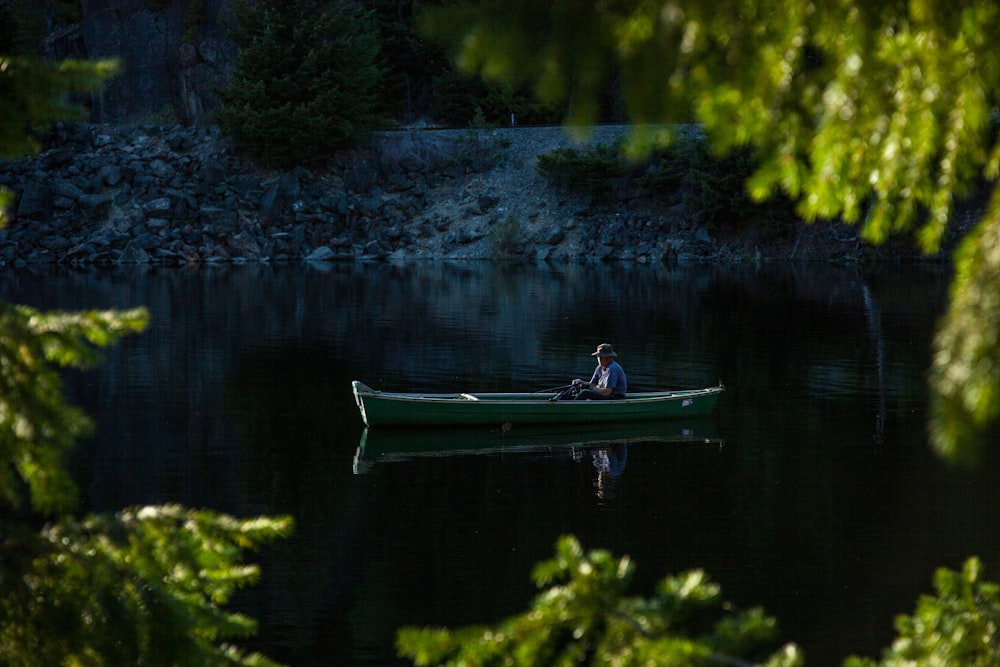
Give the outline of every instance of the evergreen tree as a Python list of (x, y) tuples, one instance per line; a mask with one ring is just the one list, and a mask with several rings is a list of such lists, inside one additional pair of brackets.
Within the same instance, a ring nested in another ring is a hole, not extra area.
[(38, 55), (42, 42), (46, 36), (54, 31), (80, 21), (82, 10), (80, 0), (0, 0), (0, 54), (17, 55)]
[(217, 116), (218, 125), (241, 146), (270, 164), (283, 167), (298, 163), (309, 163), (359, 139), (379, 123), (375, 92), (381, 75), (376, 63), (378, 45), (372, 21), (367, 15), (358, 13), (347, 2), (316, 0), (230, 0), (233, 19), (232, 36), (239, 49), (229, 87), (219, 92), (223, 105)]
[(450, 67), (450, 62), (440, 45), (420, 37), (414, 29), (414, 0), (370, 0), (364, 5), (370, 8), (377, 22), (379, 39), (379, 65), (383, 72), (379, 87), (378, 107), (397, 121), (408, 123), (428, 113), (433, 95), (433, 78), (435, 74)]

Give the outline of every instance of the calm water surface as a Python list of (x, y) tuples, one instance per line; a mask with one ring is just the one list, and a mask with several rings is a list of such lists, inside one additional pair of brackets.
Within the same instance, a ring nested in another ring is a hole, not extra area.
[[(109, 352), (101, 368), (68, 376), (69, 393), (98, 421), (98, 433), (81, 446), (75, 463), (88, 508), (103, 511), (130, 505), (174, 501), (243, 515), (289, 513), (297, 519), (296, 535), (258, 554), (265, 574), (259, 585), (239, 596), (238, 606), (262, 622), (254, 646), (291, 665), (397, 665), (392, 641), (399, 626), (489, 623), (525, 609), (535, 592), (529, 580), (533, 564), (550, 556), (558, 536), (572, 532), (588, 547), (630, 554), (638, 566), (636, 593), (646, 595), (665, 574), (703, 567), (737, 606), (762, 605), (782, 622), (783, 639), (801, 644), (811, 665), (837, 665), (849, 654), (875, 655), (891, 641), (893, 615), (910, 612), (938, 566), (958, 567), (970, 555), (982, 556), (994, 581), (1000, 577), (1000, 467), (995, 455), (974, 472), (951, 470), (927, 451), (925, 382), (932, 331), (946, 298), (947, 278), (939, 272), (910, 269), (868, 273), (817, 266), (729, 269), (580, 266), (500, 268), (491, 265), (430, 263), (406, 265), (257, 266), (164, 270), (64, 271), (25, 269), (0, 273), (0, 299), (49, 308), (150, 307), (152, 327)], [(353, 378), (377, 388), (422, 391), (539, 390), (591, 373), (596, 343), (613, 342), (633, 390), (727, 385), (714, 419), (633, 430), (601, 429), (572, 433), (487, 429), (456, 432), (366, 433), (349, 391)]]

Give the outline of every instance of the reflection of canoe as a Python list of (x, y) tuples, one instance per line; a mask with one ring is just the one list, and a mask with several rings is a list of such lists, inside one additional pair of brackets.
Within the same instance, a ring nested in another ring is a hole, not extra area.
[(485, 431), (480, 428), (457, 427), (401, 430), (397, 429), (365, 429), (361, 436), (354, 462), (355, 473), (362, 472), (375, 463), (407, 461), (417, 458), (481, 455), (544, 455), (572, 451), (583, 451), (612, 448), (621, 445), (694, 442), (720, 444), (714, 422), (709, 418), (644, 422), (640, 424), (590, 428), (542, 425), (523, 430), (515, 429), (508, 431), (498, 428)]
[(377, 391), (355, 380), (352, 384), (355, 399), (367, 426), (384, 425), (526, 424), (574, 424), (616, 421), (627, 422), (684, 417), (702, 417), (711, 414), (724, 387), (674, 391), (631, 393), (626, 399), (598, 401), (553, 401), (554, 393), (502, 393), (420, 394)]

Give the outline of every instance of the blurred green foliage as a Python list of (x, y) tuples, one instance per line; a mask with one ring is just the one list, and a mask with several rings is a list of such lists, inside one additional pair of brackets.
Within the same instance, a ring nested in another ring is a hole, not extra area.
[(222, 610), (235, 590), (254, 582), (260, 573), (256, 566), (241, 564), (242, 552), (289, 532), (289, 519), (242, 519), (170, 505), (127, 509), (112, 515), (94, 515), (78, 520), (65, 516), (36, 532), (19, 523), (3, 526), (0, 553), (4, 566), (0, 589), (0, 663), (14, 667), (41, 665), (275, 665), (263, 655), (244, 652), (227, 641), (255, 633), (256, 622), (241, 614)]
[(145, 328), (149, 316), (144, 310), (43, 313), (24, 306), (7, 305), (0, 302), (0, 500), (12, 508), (21, 507), (27, 494), (34, 510), (45, 515), (67, 512), (76, 507), (75, 487), (64, 465), (64, 458), (76, 439), (90, 431), (90, 421), (77, 409), (65, 404), (61, 379), (53, 365), (85, 367), (96, 362), (96, 348), (111, 344), (122, 336)]
[(7, 665), (69, 664), (270, 665), (264, 656), (244, 653), (226, 641), (253, 633), (257, 627), (250, 618), (222, 609), (235, 590), (256, 580), (259, 568), (242, 563), (243, 552), (291, 531), (290, 518), (239, 519), (206, 511), (193, 511), (177, 506), (130, 508), (113, 515), (74, 517), (76, 490), (66, 460), (77, 438), (91, 431), (92, 423), (80, 410), (66, 404), (57, 367), (86, 367), (99, 361), (99, 349), (146, 328), (149, 314), (143, 308), (125, 311), (49, 312), (0, 303), (0, 608), (0, 663)]
[[(119, 61), (112, 59), (93, 62), (68, 60), (58, 63), (45, 61), (29, 56), (10, 56), (0, 53), (0, 125), (0, 159), (17, 157), (35, 152), (41, 147), (41, 140), (54, 122), (58, 120), (83, 118), (86, 110), (70, 99), (69, 93), (93, 91), (98, 89), (106, 79), (116, 74), (119, 68)], [(8, 219), (7, 206), (12, 202), (12, 195), (6, 188), (0, 187), (0, 227), (6, 225)]]

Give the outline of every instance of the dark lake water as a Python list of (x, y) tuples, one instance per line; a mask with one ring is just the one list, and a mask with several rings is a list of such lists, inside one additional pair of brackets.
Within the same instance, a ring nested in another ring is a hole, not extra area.
[[(563, 534), (574, 534), (588, 547), (629, 554), (638, 565), (635, 593), (649, 595), (660, 577), (700, 566), (738, 606), (761, 605), (780, 620), (784, 640), (800, 643), (810, 665), (838, 665), (849, 653), (874, 656), (893, 639), (893, 616), (911, 611), (939, 566), (959, 567), (968, 556), (980, 555), (992, 580), (1000, 579), (1000, 457), (992, 455), (974, 472), (950, 469), (929, 452), (926, 435), (926, 382), (931, 336), (946, 299), (948, 278), (941, 271), (893, 268), (869, 273), (811, 265), (735, 269), (584, 266), (503, 268), (487, 264), (430, 263), (402, 265), (260, 266), (84, 271), (22, 269), (0, 273), (0, 299), (49, 308), (150, 307), (152, 327), (109, 351), (101, 368), (68, 375), (68, 391), (98, 422), (97, 434), (80, 446), (75, 463), (88, 510), (115, 510), (133, 504), (176, 502), (243, 515), (288, 513), (296, 517), (296, 535), (259, 553), (263, 579), (236, 602), (262, 624), (253, 646), (290, 665), (395, 665), (394, 636), (399, 626), (489, 623), (526, 609), (534, 592), (529, 573)], [(600, 341), (614, 343), (632, 390), (727, 386), (714, 419), (629, 430), (595, 429), (572, 434), (490, 429), (457, 432), (366, 433), (349, 390), (354, 378), (380, 389), (424, 391), (538, 390), (592, 372), (591, 352)], [(624, 439), (614, 446), (570, 444)]]

